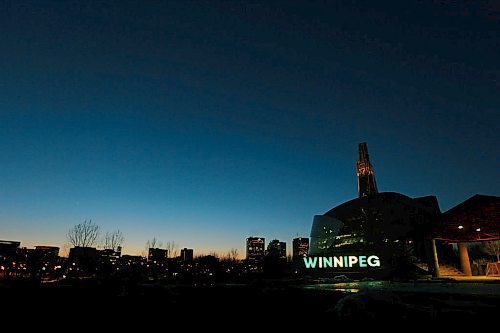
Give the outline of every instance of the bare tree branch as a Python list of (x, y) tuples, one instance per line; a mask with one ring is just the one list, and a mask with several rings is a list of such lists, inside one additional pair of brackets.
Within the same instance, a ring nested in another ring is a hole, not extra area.
[(76, 225), (68, 231), (67, 238), (70, 244), (74, 247), (91, 247), (95, 244), (98, 237), (100, 233), (100, 227), (94, 223), (90, 219), (89, 221), (85, 220), (84, 222)]
[(216, 258), (219, 258), (219, 256), (217, 252), (216, 251), (212, 251), (207, 255), (212, 256)]
[(166, 244), (167, 254), (169, 258), (174, 258), (178, 256), (179, 245), (174, 242), (167, 242)]
[(111, 249), (115, 251), (116, 251), (118, 247), (122, 246), (124, 239), (123, 233), (119, 230), (115, 230), (117, 231), (110, 232), (106, 232), (102, 240), (102, 247), (105, 249)]
[(147, 241), (146, 244), (146, 253), (148, 253), (149, 249), (152, 248), (162, 248), (163, 244), (164, 243), (160, 242), (155, 237), (152, 239)]
[(229, 256), (232, 261), (237, 261), (239, 254), (237, 249), (235, 248), (231, 248), (230, 253), (229, 251)]

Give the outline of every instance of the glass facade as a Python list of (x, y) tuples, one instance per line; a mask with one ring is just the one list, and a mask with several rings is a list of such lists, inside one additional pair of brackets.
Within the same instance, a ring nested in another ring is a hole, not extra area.
[(419, 198), (413, 199), (401, 194), (393, 192), (383, 192), (349, 201), (334, 208), (322, 216), (315, 216), (311, 232), (311, 244), (310, 255), (320, 255), (342, 253), (353, 253), (367, 251), (392, 253), (394, 249), (411, 243), (413, 253), (419, 256), (424, 256), (423, 241), (438, 211), (437, 200), (427, 200), (427, 204), (423, 204)]
[(335, 238), (343, 225), (341, 221), (332, 217), (324, 215), (315, 215), (312, 226), (310, 235), (311, 241), (309, 251), (309, 255), (316, 255), (327, 254), (332, 247), (334, 246), (335, 242)]

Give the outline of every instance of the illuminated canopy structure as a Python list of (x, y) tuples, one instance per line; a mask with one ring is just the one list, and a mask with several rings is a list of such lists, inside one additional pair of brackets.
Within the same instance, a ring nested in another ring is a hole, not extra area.
[(481, 195), (478, 194), (465, 201), (442, 214), (433, 228), (432, 233), (432, 238), (449, 243), (471, 242), (500, 240), (500, 197)]

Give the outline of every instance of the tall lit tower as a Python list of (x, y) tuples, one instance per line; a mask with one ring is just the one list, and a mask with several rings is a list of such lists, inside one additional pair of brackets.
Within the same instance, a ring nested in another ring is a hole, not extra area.
[(358, 192), (359, 197), (363, 197), (378, 193), (374, 172), (373, 168), (370, 162), (366, 143), (359, 143), (359, 157), (357, 163)]

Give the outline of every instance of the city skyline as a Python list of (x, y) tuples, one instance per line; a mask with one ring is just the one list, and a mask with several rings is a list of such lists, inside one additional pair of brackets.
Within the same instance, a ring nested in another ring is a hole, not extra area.
[(0, 7), (0, 87), (0, 239), (22, 241), (21, 246), (47, 245), (64, 247), (66, 232), (74, 225), (91, 219), (105, 231), (121, 230), (125, 236), (124, 253), (139, 254), (152, 237), (200, 252), (226, 252), (235, 247), (243, 258), (246, 237), (257, 236), (286, 241), (290, 252), (293, 237), (308, 237), (313, 217), (358, 196), (356, 184), (357, 144), (367, 142), (379, 192), (394, 191), (413, 197), (436, 195), (443, 212), (477, 193), (498, 196), (499, 181), (494, 166), (499, 165), (498, 66), (499, 43), (489, 8), (471, 5), (467, 12), (444, 4), (353, 4), (229, 3), (206, 4), (85, 2), (75, 7), (73, 3), (5, 1)]

